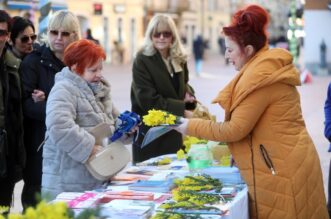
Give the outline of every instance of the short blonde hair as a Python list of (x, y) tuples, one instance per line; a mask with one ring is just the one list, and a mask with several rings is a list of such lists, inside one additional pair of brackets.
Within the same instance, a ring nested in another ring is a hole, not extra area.
[(47, 28), (47, 36), (44, 37), (47, 38), (42, 41), (45, 41), (49, 46), (49, 40), (48, 42), (50, 32), (48, 31), (53, 30), (57, 30), (61, 28), (65, 31), (72, 32), (74, 33), (73, 40), (74, 41), (81, 39), (81, 31), (79, 21), (77, 17), (71, 12), (66, 10), (61, 10), (57, 11), (50, 17)]
[(153, 17), (150, 21), (147, 27), (142, 48), (140, 50), (144, 55), (151, 56), (155, 54), (156, 53), (156, 49), (154, 47), (152, 39), (152, 35), (156, 32), (159, 26), (167, 26), (170, 30), (172, 34), (173, 38), (173, 40), (172, 44), (170, 48), (170, 56), (171, 58), (176, 59), (182, 63), (186, 62), (187, 60), (187, 55), (183, 46), (180, 40), (180, 38), (175, 23), (171, 17), (167, 15), (159, 14)]

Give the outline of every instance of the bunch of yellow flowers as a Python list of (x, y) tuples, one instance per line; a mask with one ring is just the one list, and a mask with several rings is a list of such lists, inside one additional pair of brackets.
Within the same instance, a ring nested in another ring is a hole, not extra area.
[[(62, 202), (58, 202), (51, 204), (47, 204), (46, 202), (42, 201), (37, 205), (36, 209), (31, 207), (27, 208), (24, 214), (15, 213), (11, 213), (6, 216), (6, 217), (1, 214), (0, 215), (0, 219), (6, 219), (4, 218), (13, 219), (68, 219), (73, 218), (73, 214), (71, 214), (68, 210), (66, 203)], [(1, 207), (2, 212), (0, 213), (4, 213), (4, 211), (8, 211), (8, 209), (4, 209), (7, 207)]]
[(165, 111), (152, 109), (153, 110), (149, 110), (147, 115), (143, 116), (143, 121), (145, 125), (150, 126), (167, 125), (172, 125), (176, 124), (177, 120), (177, 117), (174, 115)]

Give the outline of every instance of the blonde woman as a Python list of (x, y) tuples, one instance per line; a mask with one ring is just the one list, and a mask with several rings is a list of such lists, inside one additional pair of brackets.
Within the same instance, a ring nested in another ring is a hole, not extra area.
[(42, 171), (42, 148), (37, 151), (38, 147), (44, 140), (46, 128), (45, 123), (46, 102), (50, 91), (54, 84), (54, 78), (56, 73), (61, 71), (64, 66), (63, 61), (64, 51), (69, 44), (81, 38), (80, 33), (81, 33), (78, 19), (72, 12), (61, 10), (54, 13), (49, 22), (44, 44), (30, 54), (22, 61), (20, 71), (22, 76), (23, 88), (23, 92), (24, 132), (25, 136), (24, 141), (27, 153), (27, 158), (26, 167), (23, 172), (24, 186), (22, 196), (23, 207), (36, 204), (35, 195), (40, 192)]
[[(133, 79), (131, 89), (131, 96), (132, 110), (142, 116), (147, 114), (148, 110), (153, 109), (164, 110), (179, 116), (183, 116), (188, 113), (187, 109), (193, 109), (195, 102), (192, 88), (188, 85), (189, 77), (189, 73), (187, 67), (187, 56), (182, 45), (174, 22), (169, 16), (163, 15), (156, 15), (151, 20), (148, 25), (143, 44), (134, 61), (133, 68)], [(133, 162), (140, 162), (155, 156), (171, 153), (176, 153), (182, 145), (182, 135), (173, 131), (166, 134), (152, 142), (143, 148), (140, 147), (144, 137), (149, 128), (143, 125), (139, 129), (139, 135), (133, 145)]]

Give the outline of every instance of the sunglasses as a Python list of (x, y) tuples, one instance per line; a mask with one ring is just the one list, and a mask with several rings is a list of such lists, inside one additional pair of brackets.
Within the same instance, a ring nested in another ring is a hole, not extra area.
[(72, 34), (70, 32), (64, 31), (61, 32), (57, 30), (50, 30), (50, 33), (55, 36), (58, 36), (59, 34), (60, 33), (62, 37), (68, 37)]
[(161, 32), (155, 32), (153, 35), (154, 38), (160, 38), (161, 36), (161, 34), (164, 38), (168, 38), (172, 37), (172, 33), (169, 31), (165, 31)]
[(30, 36), (25, 35), (22, 37), (20, 39), (22, 43), (26, 43), (30, 41), (28, 40), (35, 41), (37, 37), (37, 35), (35, 34)]
[(6, 30), (0, 29), (0, 37), (8, 36), (9, 32)]

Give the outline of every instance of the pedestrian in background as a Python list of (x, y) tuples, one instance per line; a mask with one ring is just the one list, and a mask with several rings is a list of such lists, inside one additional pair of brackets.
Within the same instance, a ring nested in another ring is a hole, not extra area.
[(22, 197), (23, 207), (37, 204), (36, 194), (41, 193), (42, 161), (42, 147), (40, 147), (44, 141), (46, 128), (45, 124), (46, 110), (46, 102), (49, 94), (54, 84), (54, 80), (55, 74), (65, 67), (63, 63), (63, 57), (64, 51), (69, 44), (79, 39), (81, 33), (78, 19), (72, 12), (61, 10), (53, 14), (49, 21), (47, 29), (47, 36), (45, 36), (45, 43), (26, 57), (21, 63), (20, 72), (22, 78), (24, 98), (23, 100), (24, 120), (24, 141), (27, 153), (27, 160), (23, 175), (24, 183)]
[(200, 36), (199, 34), (193, 42), (193, 51), (195, 62), (195, 70), (196, 76), (200, 76), (202, 68), (203, 60), (204, 56), (205, 44), (201, 35)]
[[(328, 152), (331, 152), (331, 82), (328, 87), (327, 93), (327, 97), (325, 102), (324, 109), (325, 120), (324, 124), (325, 124), (324, 134), (330, 143), (328, 150)], [(331, 219), (331, 159), (330, 161), (329, 167), (328, 186), (328, 199), (327, 206), (330, 217)]]
[[(161, 110), (180, 116), (185, 116), (185, 112), (189, 109), (195, 108), (195, 99), (193, 89), (188, 85), (189, 78), (189, 74), (187, 66), (187, 55), (186, 55), (174, 22), (169, 16), (163, 15), (156, 15), (151, 20), (148, 25), (145, 35), (143, 46), (138, 53), (133, 64), (133, 79), (131, 87), (131, 97), (132, 111), (137, 113), (141, 116), (148, 114), (148, 110), (154, 109)], [(182, 135), (173, 130), (169, 132), (142, 148), (141, 145), (145, 135), (150, 128), (141, 124), (138, 138), (133, 144), (133, 162), (140, 162), (163, 154), (176, 153), (181, 147), (183, 142)]]
[(309, 135), (304, 122), (300, 105), (300, 97), (296, 86), (300, 85), (300, 79), (298, 71), (293, 63), (293, 57), (288, 51), (281, 49), (269, 49), (266, 29), (269, 21), (268, 12), (258, 5), (250, 5), (245, 8), (236, 12), (230, 25), (223, 28), (227, 50), (226, 55), (232, 65), (239, 71), (232, 81), (221, 91), (213, 101), (223, 107), (225, 111), (225, 121), (218, 123), (212, 121), (197, 119), (182, 119), (182, 124), (176, 128), (181, 133), (205, 139), (223, 142), (227, 143), (237, 166), (248, 187), (249, 194), (250, 218), (278, 218), (291, 219), (295, 218), (324, 219), (329, 218), (327, 211), (320, 162), (316, 149)]
[(4, 206), (8, 207), (8, 213), (13, 200), (12, 200), (15, 184), (22, 179), (22, 173), (25, 163), (26, 155), (23, 142), (23, 121), (21, 87), (20, 78), (17, 71), (18, 66), (14, 69), (10, 68), (10, 61), (14, 61), (16, 60), (11, 60), (7, 57), (5, 45), (9, 39), (10, 35), (12, 20), (6, 11), (0, 9), (0, 55), (1, 53), (0, 62), (0, 96), (0, 206)]
[(90, 40), (99, 45), (99, 43), (100, 45), (99, 40), (95, 39), (92, 34), (92, 31), (89, 27), (86, 31), (86, 39)]

